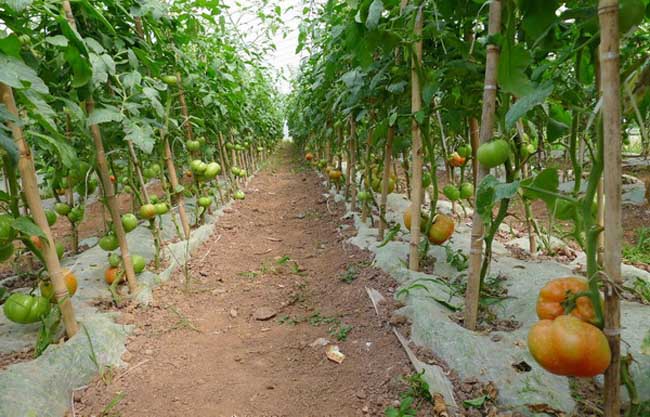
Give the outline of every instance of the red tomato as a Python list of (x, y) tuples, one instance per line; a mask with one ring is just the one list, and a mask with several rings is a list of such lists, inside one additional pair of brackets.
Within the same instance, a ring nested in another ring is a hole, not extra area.
[[(571, 294), (575, 294), (588, 291), (589, 287), (587, 279), (578, 277), (567, 277), (563, 278), (558, 278), (550, 281), (540, 290), (536, 307), (537, 314), (540, 319), (553, 320), (558, 317), (565, 314), (565, 308), (563, 304)], [(572, 315), (584, 321), (591, 322), (595, 321), (596, 315), (590, 298), (583, 296), (576, 299), (576, 306), (571, 312)]]
[(553, 320), (542, 320), (532, 327), (528, 335), (528, 344), (530, 352), (537, 362), (546, 370), (557, 375), (581, 377), (592, 377), (602, 373), (608, 368), (611, 360), (611, 353), (607, 339), (600, 329), (573, 316), (561, 316)]

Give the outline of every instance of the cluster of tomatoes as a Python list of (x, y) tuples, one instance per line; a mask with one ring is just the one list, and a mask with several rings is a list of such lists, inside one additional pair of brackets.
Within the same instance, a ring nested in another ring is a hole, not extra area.
[[(434, 217), (427, 237), (432, 244), (441, 245), (448, 241), (455, 231), (455, 223), (452, 217), (449, 216), (442, 213), (438, 213)], [(411, 224), (412, 222), (411, 217), (412, 207), (409, 207), (403, 214), (403, 222), (407, 230), (411, 231)], [(426, 230), (426, 226), (429, 219), (421, 214), (420, 223), (420, 230), (423, 234)]]
[(596, 321), (596, 314), (591, 300), (588, 296), (589, 292), (588, 280), (578, 277), (555, 278), (540, 290), (536, 308), (540, 321), (531, 328), (528, 335), (528, 347), (535, 360), (546, 370), (556, 375), (580, 377), (592, 377), (602, 373), (608, 368), (611, 360), (611, 351), (606, 337), (602, 331), (594, 325)]

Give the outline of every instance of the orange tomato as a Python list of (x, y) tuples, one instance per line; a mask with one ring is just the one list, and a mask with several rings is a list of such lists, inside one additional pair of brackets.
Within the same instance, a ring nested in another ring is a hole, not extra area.
[(545, 369), (551, 373), (564, 376), (587, 377), (592, 377), (602, 373), (608, 368), (611, 360), (611, 353), (607, 339), (601, 330), (596, 327), (573, 316), (561, 316), (553, 320), (542, 320), (532, 327), (528, 335), (528, 347), (535, 360)]
[(305, 155), (305, 159), (308, 161), (312, 161), (314, 157), (312, 153), (310, 152)]
[(105, 270), (105, 275), (104, 273), (105, 280), (108, 285), (112, 285), (115, 281), (118, 278), (120, 282), (124, 279), (122, 270), (118, 267), (109, 267), (109, 268)]
[[(580, 277), (565, 277), (551, 280), (540, 290), (536, 306), (537, 315), (541, 319), (553, 320), (565, 314), (565, 309), (564, 305), (569, 296), (588, 291), (589, 289), (588, 281)], [(585, 296), (582, 296), (576, 299), (576, 306), (571, 312), (572, 315), (584, 321), (591, 322), (595, 322), (596, 316), (591, 299)]]
[[(69, 295), (72, 296), (77, 292), (78, 286), (78, 282), (75, 275), (70, 270), (66, 269), (63, 271), (64, 277), (64, 281)], [(40, 290), (42, 296), (53, 301), (54, 297), (54, 289), (50, 279), (46, 281), (41, 281), (39, 285)]]
[(39, 250), (43, 250), (44, 246), (44, 244), (41, 238), (37, 236), (33, 235), (31, 237), (30, 235), (30, 240), (35, 247)]
[(448, 160), (450, 165), (453, 167), (460, 167), (464, 165), (467, 159), (463, 157), (458, 154), (458, 152), (453, 152), (450, 156)]
[(455, 228), (455, 223), (452, 217), (440, 213), (436, 215), (436, 216), (430, 228), (428, 237), (430, 242), (436, 245), (440, 245), (447, 241), (451, 236), (454, 232)]
[[(407, 230), (411, 231), (412, 209), (410, 205), (405, 211), (403, 214), (403, 221), (404, 225), (407, 229)], [(421, 215), (420, 224), (420, 232), (424, 232), (426, 226), (427, 218)]]
[(111, 183), (115, 183), (116, 181), (116, 177), (114, 175), (110, 175), (109, 179)]

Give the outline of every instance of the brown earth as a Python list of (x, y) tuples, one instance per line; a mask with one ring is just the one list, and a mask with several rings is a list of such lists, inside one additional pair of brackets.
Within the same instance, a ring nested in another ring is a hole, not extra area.
[[(124, 357), (130, 368), (110, 371), (75, 398), (75, 416), (98, 416), (102, 415), (156, 417), (189, 415), (217, 417), (308, 416), (379, 416), (406, 388), (400, 377), (413, 372), (406, 356), (388, 325), (388, 311), (378, 319), (364, 287), (373, 287), (390, 296), (396, 284), (387, 275), (369, 266), (369, 255), (344, 242), (354, 230), (338, 228), (344, 208), (323, 198), (319, 179), (313, 174), (283, 164), (264, 171), (250, 184), (245, 201), (238, 203), (221, 218), (211, 239), (198, 250), (190, 264), (191, 282), (187, 292), (183, 275), (179, 270), (169, 283), (155, 290), (156, 304), (148, 308), (134, 308), (121, 313), (121, 322), (137, 325)], [(325, 346), (310, 346), (320, 338), (326, 338), (347, 356), (339, 365), (327, 359)], [(429, 410), (419, 415), (431, 415)]]

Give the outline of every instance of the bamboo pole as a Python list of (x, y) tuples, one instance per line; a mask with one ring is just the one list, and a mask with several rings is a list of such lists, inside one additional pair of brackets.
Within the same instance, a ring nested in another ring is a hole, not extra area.
[[(465, 296), (464, 324), (467, 329), (474, 330), (477, 323), (481, 281), (480, 273), (481, 271), (484, 227), (477, 210), (475, 210), (473, 217), (467, 290)], [(497, 75), (499, 56), (499, 49), (497, 45), (487, 44), (487, 50), (482, 115), (479, 139), (480, 144), (487, 143), (492, 135), (495, 118), (497, 87)], [(490, 37), (497, 35), (501, 30), (502, 7), (501, 0), (491, 0), (489, 10), (489, 27), (488, 31)], [(489, 170), (479, 164), (476, 174), (475, 180), (477, 184), (488, 174)], [(472, 147), (474, 153), (476, 148)]]
[(178, 91), (179, 91), (179, 101), (181, 105), (181, 111), (183, 118), (183, 123), (186, 134), (186, 137), (188, 141), (193, 139), (193, 132), (185, 97), (184, 90), (182, 84), (182, 80), (181, 73), (177, 71), (176, 75)]
[[(419, 271), (419, 246), (421, 235), (419, 227), (418, 228), (423, 200), (422, 187), (423, 154), (422, 137), (421, 129), (414, 116), (412, 122), (412, 172), (411, 181), (412, 185), (411, 194), (411, 217), (412, 221), (410, 247), (409, 254), (409, 269), (415, 271)], [(419, 75), (419, 69), (422, 65), (423, 47), (422, 37), (423, 25), (423, 6), (420, 6), (417, 12), (414, 28), (415, 35), (418, 40), (415, 45), (415, 53), (412, 57), (411, 62), (411, 83), (412, 113), (415, 114), (422, 110), (422, 104), (421, 89)]]
[(352, 114), (350, 117), (350, 137), (349, 142), (350, 152), (349, 169), (348, 167), (350, 185), (351, 211), (357, 211), (357, 198), (356, 175), (355, 167), (356, 161), (356, 120)]
[[(109, 212), (119, 244), (128, 284), (131, 295), (136, 292), (138, 287), (132, 262), (130, 257), (126, 235), (121, 221), (119, 205), (115, 195), (114, 188), (110, 178), (105, 152), (99, 127), (97, 124), (92, 124), (90, 128), (96, 150), (96, 158), (98, 166), (98, 170)], [(92, 98), (89, 98), (86, 103), (86, 109), (89, 116), (94, 109), (94, 102)]]
[(387, 225), (385, 222), (387, 199), (389, 188), (389, 183), (391, 166), (392, 152), (392, 148), (395, 132), (394, 126), (390, 126), (388, 130), (385, 149), (382, 181), (381, 186), (380, 209), (380, 219), (378, 233), (378, 241), (383, 241)]
[[(371, 151), (373, 131), (373, 125), (375, 117), (375, 113), (372, 109), (370, 112), (368, 127), (366, 145), (365, 164), (364, 177), (365, 183), (365, 187), (367, 192), (371, 193), (373, 192), (372, 188), (371, 171), (370, 167)], [(364, 201), (362, 209), (361, 222), (366, 223), (368, 215), (369, 215), (370, 207), (367, 201)]]
[[(604, 167), (605, 218), (604, 231), (605, 238), (603, 259), (605, 273), (615, 284), (622, 284), (621, 265), (621, 243), (623, 239), (621, 205), (622, 174), (621, 163), (621, 128), (619, 30), (618, 24), (619, 0), (600, 0), (598, 9), (601, 32), (600, 55), (601, 83), (600, 83), (603, 100)], [(605, 301), (605, 333), (608, 338), (612, 355), (612, 361), (605, 373), (604, 413), (606, 417), (620, 417), (620, 376), (621, 372), (620, 341), (620, 301), (618, 293), (611, 284), (606, 286)]]
[[(79, 329), (75, 314), (64, 279), (64, 272), (61, 267), (56, 251), (56, 247), (43, 207), (39, 192), (35, 169), (31, 151), (24, 137), (22, 129), (19, 125), (12, 122), (7, 122), (7, 126), (11, 129), (14, 140), (19, 152), (18, 170), (21, 178), (23, 194), (35, 223), (44, 232), (47, 243), (42, 250), (43, 258), (53, 286), (56, 300), (59, 306), (68, 338), (74, 336)], [(2, 101), (12, 115), (18, 118), (19, 116), (12, 90), (8, 85), (0, 83), (0, 93)]]
[(169, 175), (170, 185), (172, 189), (172, 195), (174, 199), (173, 204), (178, 206), (179, 215), (185, 239), (189, 239), (190, 235), (190, 227), (185, 207), (183, 195), (178, 193), (179, 184), (176, 169), (173, 161), (173, 157), (170, 144), (164, 130), (161, 129), (161, 135), (164, 141), (164, 158)]

